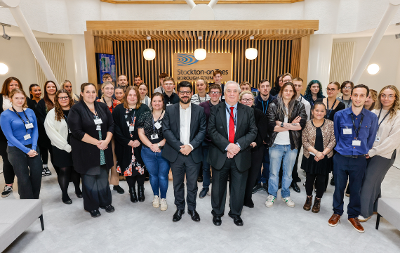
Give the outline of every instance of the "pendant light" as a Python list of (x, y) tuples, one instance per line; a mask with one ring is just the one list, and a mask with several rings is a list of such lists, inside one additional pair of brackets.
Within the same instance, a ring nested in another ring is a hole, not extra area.
[[(249, 60), (253, 60), (257, 58), (258, 54), (258, 50), (255, 48), (247, 48), (245, 52), (245, 57)], [(250, 36), (250, 41), (253, 40), (254, 40), (254, 36)]]
[[(197, 60), (201, 61), (199, 60), (203, 60), (205, 59), (207, 54), (206, 50), (202, 48), (199, 48), (194, 51), (194, 56)], [(198, 36), (199, 43), (202, 39), (202, 36)], [(204, 47), (204, 42), (203, 45)]]
[[(143, 56), (145, 59), (151, 61), (149, 60), (154, 60), (156, 55), (155, 50), (151, 48), (146, 48), (143, 52)], [(147, 36), (147, 40), (149, 41), (151, 40), (151, 36)]]

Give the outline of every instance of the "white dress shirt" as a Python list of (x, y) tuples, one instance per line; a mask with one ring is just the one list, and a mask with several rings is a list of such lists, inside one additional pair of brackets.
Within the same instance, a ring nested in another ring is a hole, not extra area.
[(193, 151), (193, 147), (194, 146), (190, 145), (190, 132), (191, 114), (191, 103), (189, 103), (189, 106), (185, 109), (183, 109), (181, 105), (179, 105), (180, 109), (180, 140), (184, 145), (188, 145), (191, 146), (191, 147)]

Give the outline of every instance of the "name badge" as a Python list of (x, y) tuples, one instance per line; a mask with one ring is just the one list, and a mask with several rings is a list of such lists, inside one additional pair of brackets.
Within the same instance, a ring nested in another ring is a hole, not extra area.
[(173, 105), (169, 102), (165, 105), (168, 106)]
[(380, 141), (380, 137), (376, 137), (375, 141), (378, 142)]
[(27, 134), (24, 136), (24, 140), (27, 140), (31, 138), (30, 134)]
[(103, 123), (101, 119), (102, 118), (96, 118), (95, 120), (94, 118), (94, 123), (97, 125), (99, 125)]
[(100, 131), (101, 130), (101, 126), (99, 125), (97, 125), (96, 128), (96, 130)]
[(160, 127), (162, 126), (160, 122), (156, 122), (154, 125), (156, 129), (162, 128)]
[(361, 141), (359, 140), (353, 140), (352, 143), (353, 146), (361, 146)]
[(130, 132), (134, 131), (135, 127), (133, 126), (129, 126), (129, 130)]
[(352, 132), (352, 129), (350, 128), (347, 128), (343, 129), (343, 134), (350, 134), (351, 136)]
[(221, 100), (224, 100), (225, 98), (225, 96), (223, 96), (222, 95)]
[(25, 124), (26, 129), (30, 129), (34, 127), (33, 124), (34, 123), (27, 123), (29, 124)]
[(152, 140), (157, 139), (158, 139), (158, 134), (152, 134), (151, 137)]

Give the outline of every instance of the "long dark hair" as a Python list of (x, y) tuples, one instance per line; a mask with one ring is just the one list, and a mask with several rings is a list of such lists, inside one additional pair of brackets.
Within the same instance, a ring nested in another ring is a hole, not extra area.
[(65, 89), (61, 89), (56, 92), (54, 100), (55, 118), (57, 121), (61, 121), (62, 118), (64, 118), (64, 113), (61, 106), (58, 101), (59, 97), (60, 94), (63, 93), (67, 94), (69, 98), (69, 103), (70, 109), (74, 103), (71, 94)]
[(23, 90), (22, 85), (19, 79), (15, 77), (8, 77), (4, 82), (2, 87), (1, 94), (1, 95), (5, 95), (5, 96), (9, 97), (10, 93), (9, 88), (11, 82), (13, 81), (17, 81), (19, 86), (19, 89), (22, 90)]
[(33, 87), (40, 86), (37, 84), (31, 84), (29, 87), (30, 100), (31, 99), (33, 98), (33, 95), (31, 94)]
[(282, 94), (284, 89), (287, 87), (285, 86), (291, 86), (291, 87), (293, 90), (293, 95), (288, 105), (288, 119), (289, 119), (293, 110), (295, 103), (297, 95), (297, 93), (294, 84), (291, 82), (287, 82), (283, 84), (277, 97), (277, 102), (278, 112), (280, 112), (284, 114), (286, 114), (286, 109), (285, 111), (286, 106), (283, 100)]
[(318, 84), (319, 86), (319, 92), (317, 94), (317, 98), (325, 98), (325, 97), (322, 93), (322, 86), (320, 82), (321, 81), (316, 80), (311, 80), (307, 86), (305, 93), (304, 98), (305, 99), (310, 102), (312, 99), (311, 86), (314, 84)]
[(50, 99), (47, 92), (47, 85), (50, 83), (54, 84), (56, 89), (56, 93), (58, 91), (57, 84), (56, 86), (55, 82), (51, 81), (47, 81), (44, 86), (44, 95), (43, 99), (46, 105), (47, 112), (48, 111), (49, 111), (54, 108), (54, 104)]

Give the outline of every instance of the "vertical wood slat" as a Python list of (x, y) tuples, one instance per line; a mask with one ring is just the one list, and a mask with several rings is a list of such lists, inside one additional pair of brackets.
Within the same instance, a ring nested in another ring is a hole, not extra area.
[[(278, 40), (247, 40), (227, 39), (221, 40), (214, 38), (209, 38), (205, 33), (203, 36), (203, 42), (199, 43), (191, 38), (195, 35), (187, 35), (186, 39), (172, 40), (138, 41), (127, 41), (115, 42), (113, 43), (116, 59), (117, 75), (126, 73), (133, 84), (133, 76), (137, 74), (141, 75), (144, 81), (149, 86), (149, 95), (159, 85), (158, 76), (162, 71), (170, 75), (173, 73), (173, 64), (172, 59), (173, 53), (191, 53), (198, 47), (204, 47), (208, 53), (221, 52), (232, 53), (233, 60), (232, 77), (236, 82), (248, 81), (256, 88), (261, 79), (267, 79), (274, 83), (276, 76), (285, 72), (290, 72), (297, 76), (300, 69), (300, 40), (288, 40), (284, 41)], [(149, 62), (144, 59), (142, 53), (144, 49), (149, 47), (153, 48), (156, 52), (156, 58)], [(247, 60), (245, 57), (245, 50), (249, 47), (257, 48), (258, 52), (258, 57), (254, 60)], [(225, 77), (223, 81), (229, 81)]]

